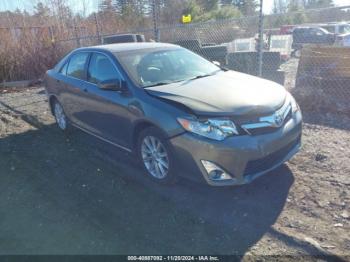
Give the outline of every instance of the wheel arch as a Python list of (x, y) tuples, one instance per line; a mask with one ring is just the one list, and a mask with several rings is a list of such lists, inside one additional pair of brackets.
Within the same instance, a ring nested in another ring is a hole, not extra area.
[(57, 97), (54, 95), (50, 95), (49, 98), (49, 104), (51, 113), (54, 114), (53, 110), (53, 106), (55, 101), (58, 101)]
[(167, 133), (160, 127), (158, 125), (151, 121), (147, 120), (141, 120), (136, 123), (135, 123), (132, 134), (132, 150), (135, 151), (138, 142), (138, 138), (141, 132), (146, 129), (152, 127), (156, 128), (162, 132), (166, 138), (167, 137), (168, 137)]

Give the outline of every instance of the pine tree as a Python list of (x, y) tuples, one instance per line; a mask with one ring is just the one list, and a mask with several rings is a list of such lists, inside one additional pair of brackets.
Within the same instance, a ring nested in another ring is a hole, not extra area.
[(99, 5), (98, 7), (99, 11), (106, 13), (114, 12), (116, 11), (115, 4), (112, 0), (103, 0)]
[(38, 2), (37, 5), (34, 6), (34, 15), (40, 17), (48, 17), (50, 13), (50, 11), (49, 7), (45, 6), (42, 2)]
[(274, 0), (273, 10), (271, 11), (275, 14), (279, 14), (284, 13), (287, 11), (287, 5), (288, 7), (287, 0)]
[(236, 7), (241, 11), (243, 15), (247, 16), (251, 16), (256, 14), (258, 5), (258, 1), (256, 0), (233, 0), (232, 3), (235, 7)]
[(151, 11), (152, 4), (152, 0), (113, 0), (113, 5), (116, 11), (121, 15), (130, 15), (132, 12), (136, 15), (148, 15)]
[(334, 6), (333, 0), (303, 0), (303, 5), (305, 9), (325, 8)]
[(209, 12), (215, 10), (219, 9), (218, 8), (219, 2), (219, 0), (196, 0), (197, 4), (201, 6), (205, 12)]

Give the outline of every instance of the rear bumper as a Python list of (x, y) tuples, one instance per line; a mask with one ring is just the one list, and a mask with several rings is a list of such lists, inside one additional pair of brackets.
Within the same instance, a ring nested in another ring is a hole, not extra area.
[[(193, 180), (205, 182), (210, 185), (219, 186), (247, 184), (258, 177), (276, 168), (294, 156), (299, 150), (301, 146), (302, 118), (301, 113), (297, 112), (285, 125), (274, 132), (266, 134), (253, 136), (247, 135), (227, 138), (223, 141), (214, 141), (188, 133), (169, 139), (173, 146), (177, 160), (177, 166), (180, 166), (179, 174)], [(215, 181), (208, 179), (207, 172), (201, 162), (201, 160), (205, 160), (213, 162), (227, 172), (233, 178), (229, 180)]]

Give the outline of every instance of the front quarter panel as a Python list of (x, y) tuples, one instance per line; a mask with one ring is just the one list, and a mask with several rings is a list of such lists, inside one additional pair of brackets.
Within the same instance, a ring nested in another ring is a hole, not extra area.
[(135, 127), (142, 122), (147, 122), (156, 126), (162, 130), (166, 135), (168, 137), (173, 137), (177, 135), (181, 134), (185, 131), (178, 122), (177, 117), (188, 115), (185, 111), (173, 105), (154, 97), (150, 95), (144, 89), (140, 89), (136, 91), (138, 99), (131, 104), (131, 106), (138, 109), (132, 110), (139, 113), (134, 113), (133, 125)]

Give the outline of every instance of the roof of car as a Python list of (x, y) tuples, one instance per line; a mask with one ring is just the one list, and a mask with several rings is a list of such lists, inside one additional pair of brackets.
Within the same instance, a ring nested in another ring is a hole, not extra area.
[(169, 48), (180, 47), (177, 45), (165, 43), (149, 42), (138, 42), (134, 43), (122, 43), (110, 44), (100, 45), (82, 48), (85, 49), (95, 49), (106, 50), (112, 52), (120, 52), (138, 50), (144, 49), (159, 48)]
[(300, 26), (293, 28), (296, 29), (310, 29), (317, 28), (321, 28), (321, 26), (311, 25), (309, 26)]
[(293, 29), (293, 32), (297, 32), (302, 30), (317, 29), (319, 30), (329, 32), (326, 30), (321, 26), (303, 26), (301, 27), (297, 27)]

